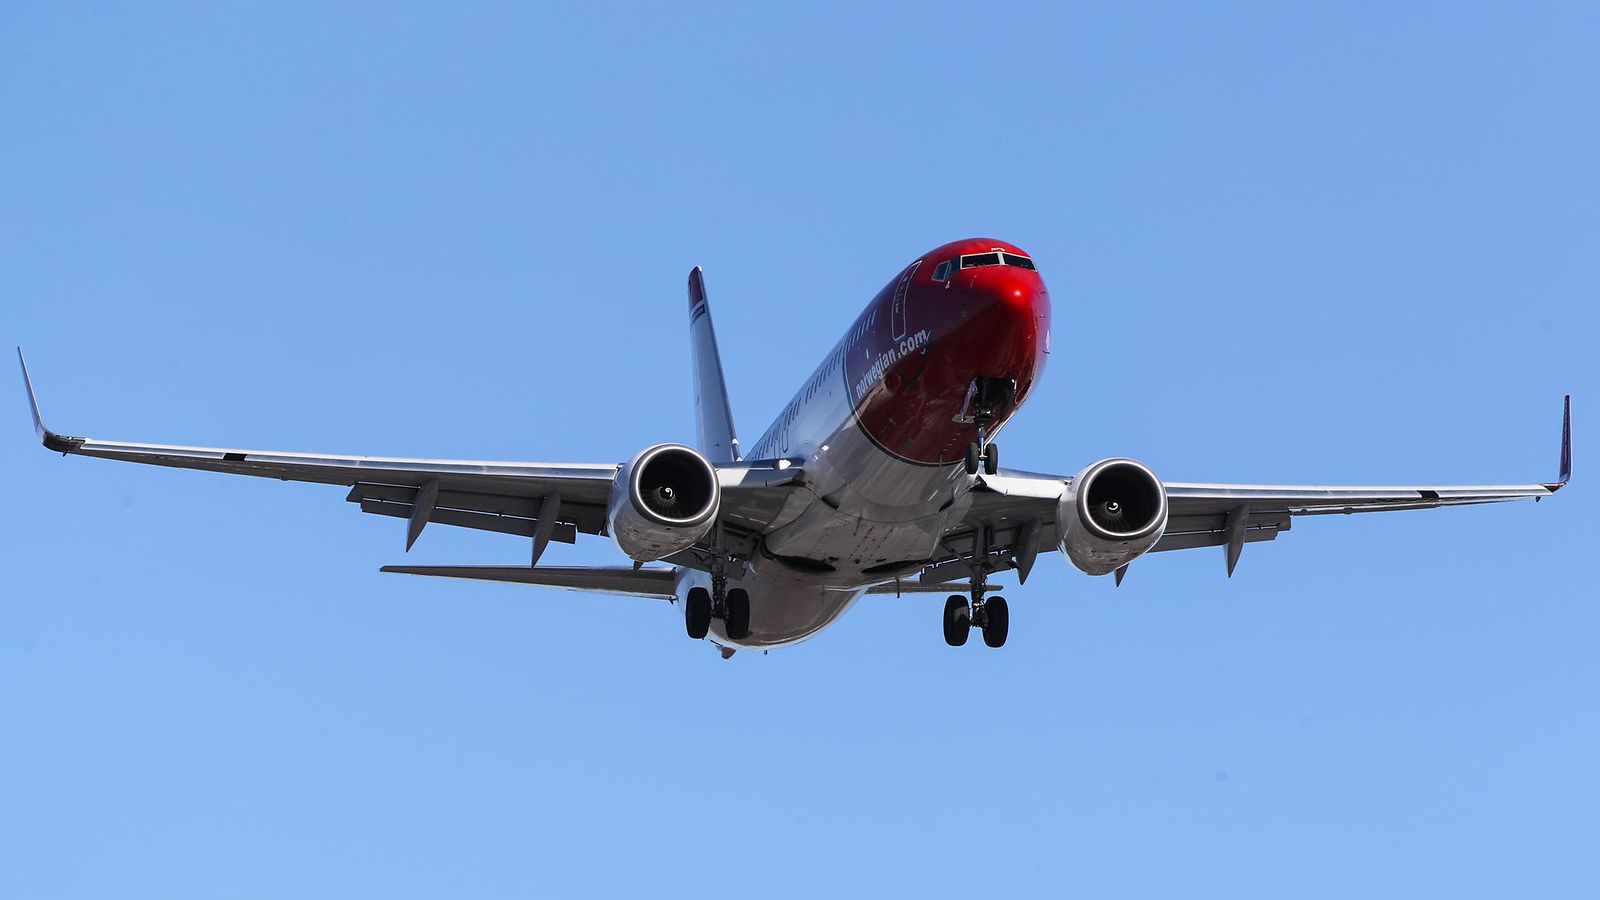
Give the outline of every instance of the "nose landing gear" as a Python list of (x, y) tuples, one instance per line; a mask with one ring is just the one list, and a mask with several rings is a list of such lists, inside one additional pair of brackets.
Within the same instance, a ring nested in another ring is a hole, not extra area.
[(989, 440), (988, 432), (991, 425), (1003, 417), (1014, 401), (1017, 383), (1011, 378), (978, 377), (969, 385), (961, 413), (956, 416), (955, 422), (976, 425), (978, 440), (968, 446), (965, 458), (965, 470), (968, 475), (977, 475), (980, 469), (990, 476), (998, 473), (998, 448)]
[(968, 445), (965, 460), (965, 470), (968, 475), (977, 475), (981, 467), (984, 474), (995, 475), (998, 471), (999, 454), (997, 445), (983, 440), (983, 429), (979, 428), (980, 441)]

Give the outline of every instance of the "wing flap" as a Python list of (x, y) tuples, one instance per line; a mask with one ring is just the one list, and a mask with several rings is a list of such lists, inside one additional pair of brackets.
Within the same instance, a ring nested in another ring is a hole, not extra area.
[[(431, 513), (429, 521), (440, 524), (533, 538), (537, 530), (538, 520), (449, 509), (437, 509)], [(414, 507), (410, 504), (400, 504), (369, 500), (360, 502), (360, 512), (408, 519), (412, 516)], [(577, 528), (569, 523), (557, 523), (552, 530), (551, 540), (571, 544), (576, 543)]]

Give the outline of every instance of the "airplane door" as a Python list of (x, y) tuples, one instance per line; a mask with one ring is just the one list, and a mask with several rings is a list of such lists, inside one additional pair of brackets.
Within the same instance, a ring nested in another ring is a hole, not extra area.
[(910, 285), (915, 273), (920, 266), (922, 260), (918, 260), (907, 269), (900, 280), (893, 295), (891, 315), (892, 335), (893, 339), (897, 341), (904, 339), (908, 332), (908, 316), (907, 305)]

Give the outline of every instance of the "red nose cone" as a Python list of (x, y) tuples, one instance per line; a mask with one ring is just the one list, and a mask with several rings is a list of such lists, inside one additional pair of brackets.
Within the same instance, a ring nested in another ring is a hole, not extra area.
[(977, 426), (966, 410), (976, 381), (988, 391), (1001, 384), (1010, 397), (985, 429), (992, 436), (1027, 396), (1042, 371), (1048, 348), (1050, 313), (1048, 294), (1028, 255), (1012, 245), (983, 238), (948, 244), (927, 255), (879, 294), (879, 328), (868, 331), (868, 352), (847, 358), (852, 397), (862, 429), (883, 449), (904, 460), (927, 465), (949, 465), (963, 458), (967, 444), (977, 440)]
[(968, 316), (960, 342), (974, 345), (964, 352), (973, 366), (991, 371), (982, 374), (1008, 377), (1031, 384), (1042, 368), (1050, 318), (1048, 295), (1037, 273), (1016, 268), (995, 267), (974, 272), (964, 298)]

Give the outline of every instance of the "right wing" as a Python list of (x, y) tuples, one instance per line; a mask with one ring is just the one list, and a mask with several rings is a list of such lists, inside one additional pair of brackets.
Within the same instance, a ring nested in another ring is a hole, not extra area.
[[(578, 533), (606, 535), (607, 503), (619, 465), (450, 460), (316, 454), (111, 441), (58, 434), (45, 427), (26, 363), (19, 347), (18, 354), (36, 434), (46, 448), (67, 455), (89, 456), (152, 465), (351, 487), (345, 499), (358, 504), (362, 512), (407, 519), (407, 550), (429, 522), (530, 537), (533, 542), (532, 561), (536, 564), (550, 540), (574, 544)], [(738, 533), (757, 531), (779, 513), (791, 485), (801, 477), (801, 469), (777, 460), (718, 464), (725, 520)], [(704, 567), (704, 560), (686, 553), (680, 564)]]
[(525, 536), (535, 539), (535, 561), (550, 540), (573, 543), (577, 532), (604, 534), (607, 499), (618, 465), (557, 464), (423, 459), (315, 454), (125, 442), (61, 435), (45, 427), (24, 357), (18, 352), (36, 432), (45, 447), (66, 455), (88, 456), (145, 464), (352, 487), (346, 499), (358, 503), (363, 512), (408, 518), (407, 549), (429, 521)]

